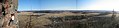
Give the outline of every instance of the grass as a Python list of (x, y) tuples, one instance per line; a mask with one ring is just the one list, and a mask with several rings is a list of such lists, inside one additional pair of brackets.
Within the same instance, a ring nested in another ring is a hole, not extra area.
[[(26, 14), (26, 15), (21, 15), (19, 13), (18, 17), (20, 22), (19, 24), (20, 25), (20, 28), (26, 28), (28, 26), (28, 23), (30, 20), (29, 19), (31, 19), (31, 22), (30, 23), (31, 23), (31, 28), (49, 28), (49, 27), (52, 27), (52, 28), (109, 28), (110, 27), (110, 28), (114, 28), (115, 27), (116, 28), (119, 28), (115, 26), (118, 26), (118, 25), (114, 25), (114, 24), (118, 24), (117, 21), (115, 21), (116, 19), (113, 19), (113, 20), (111, 19), (111, 15), (109, 14), (109, 15), (100, 15), (96, 13), (82, 14), (81, 13), (75, 14), (76, 13), (64, 12), (64, 13), (45, 13), (46, 14), (41, 16), (41, 15), (39, 16), (39, 15), (35, 15), (33, 16), (33, 15), (31, 16), (31, 14), (28, 15)], [(33, 14), (37, 14), (37, 13), (33, 13)], [(98, 15), (98, 16), (95, 16), (95, 15)], [(98, 17), (98, 16), (100, 16)], [(58, 22), (60, 22), (58, 23)], [(100, 17), (101, 16), (101, 17)]]

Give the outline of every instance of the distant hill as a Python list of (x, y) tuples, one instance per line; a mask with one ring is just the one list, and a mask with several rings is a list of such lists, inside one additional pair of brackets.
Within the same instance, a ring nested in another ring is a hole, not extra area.
[(27, 12), (40, 13), (58, 13), (67, 12), (78, 13), (82, 12), (93, 13), (101, 13), (108, 12), (112, 12), (112, 11), (100, 10), (34, 10), (32, 11), (17, 11), (20, 12)]

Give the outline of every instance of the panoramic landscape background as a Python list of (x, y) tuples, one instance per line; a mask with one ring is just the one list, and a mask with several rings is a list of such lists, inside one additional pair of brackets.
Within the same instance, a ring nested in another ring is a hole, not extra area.
[(17, 12), (19, 23), (19, 28), (119, 28), (119, 21), (118, 23), (119, 19), (119, 15), (118, 11), (119, 13), (119, 7), (118, 9), (119, 5), (119, 0), (19, 0), (18, 13)]

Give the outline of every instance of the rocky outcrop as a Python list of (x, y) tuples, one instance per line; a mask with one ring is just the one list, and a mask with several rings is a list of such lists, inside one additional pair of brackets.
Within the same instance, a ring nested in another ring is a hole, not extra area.
[[(0, 0), (0, 18), (1, 16), (0, 23), (0, 28), (17, 28), (17, 21), (18, 23), (16, 12), (17, 14), (18, 1), (19, 0)], [(14, 15), (15, 20), (12, 20), (12, 16)]]

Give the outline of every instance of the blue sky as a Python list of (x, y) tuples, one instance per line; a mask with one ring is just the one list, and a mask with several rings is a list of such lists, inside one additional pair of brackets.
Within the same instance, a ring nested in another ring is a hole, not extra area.
[(75, 9), (76, 7), (76, 0), (19, 0), (19, 9), (17, 10), (39, 10), (52, 9)]
[(24, 11), (29, 10), (113, 10), (111, 9), (119, 10), (118, 6), (119, 8), (119, 1), (118, 3), (119, 0), (78, 0), (77, 3), (78, 1), (77, 6), (78, 9), (76, 9), (76, 0), (19, 0), (18, 12), (19, 11), (21, 11), (26, 10)]

